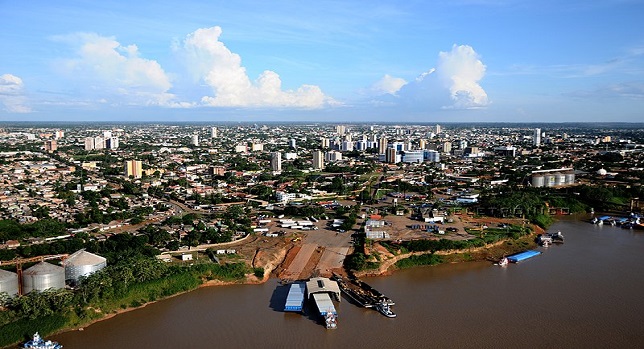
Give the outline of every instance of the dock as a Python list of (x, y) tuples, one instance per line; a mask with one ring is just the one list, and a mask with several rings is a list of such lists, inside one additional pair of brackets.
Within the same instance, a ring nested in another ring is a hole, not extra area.
[(304, 300), (305, 300), (305, 285), (302, 283), (291, 283), (289, 291), (285, 304), (284, 311), (291, 312), (302, 312)]
[(307, 298), (313, 300), (317, 307), (320, 314), (324, 320), (327, 329), (333, 329), (337, 328), (337, 312), (333, 303), (332, 297), (339, 302), (340, 300), (340, 295), (341, 291), (337, 282), (324, 277), (316, 277), (318, 278), (313, 278), (306, 282), (306, 286)]
[(530, 250), (523, 252), (509, 256), (507, 257), (508, 261), (512, 262), (513, 263), (517, 263), (535, 256), (541, 254), (541, 252), (533, 250)]

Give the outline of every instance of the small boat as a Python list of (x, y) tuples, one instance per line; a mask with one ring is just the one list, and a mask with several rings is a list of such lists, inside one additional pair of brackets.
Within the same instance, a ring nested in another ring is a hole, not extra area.
[(563, 243), (564, 241), (564, 237), (560, 230), (559, 232), (553, 233), (548, 233), (547, 236), (548, 237), (553, 241), (551, 242), (559, 243)]
[(51, 342), (53, 341), (49, 340), (46, 341), (41, 338), (38, 332), (36, 332), (33, 336), (33, 340), (26, 342), (23, 346), (23, 348), (34, 349), (59, 349), (63, 347), (62, 345), (56, 342)]
[(380, 302), (376, 305), (376, 309), (382, 314), (389, 318), (394, 318), (397, 316), (391, 309), (389, 305), (385, 302)]
[(509, 262), (507, 258), (505, 257), (503, 257), (503, 258), (499, 260), (498, 265), (501, 266), (507, 266)]
[(334, 313), (330, 311), (328, 311), (325, 316), (325, 325), (327, 329), (336, 329), (337, 327), (337, 315)]

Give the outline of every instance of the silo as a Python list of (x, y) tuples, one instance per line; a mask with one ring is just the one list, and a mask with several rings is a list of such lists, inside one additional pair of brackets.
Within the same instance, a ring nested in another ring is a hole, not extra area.
[(64, 268), (45, 262), (41, 262), (25, 270), (22, 275), (23, 289), (23, 294), (26, 294), (34, 290), (39, 291), (43, 291), (51, 288), (56, 289), (60, 289), (65, 287), (65, 277)]
[(547, 174), (544, 176), (545, 182), (545, 186), (548, 187), (553, 187), (555, 184), (555, 175), (551, 174)]
[(533, 175), (532, 178), (532, 186), (535, 187), (543, 187), (544, 185), (544, 176), (540, 175)]
[(561, 173), (555, 173), (555, 186), (558, 186), (565, 185), (565, 175)]
[(19, 290), (18, 274), (0, 269), (0, 293), (6, 293), (10, 296), (14, 296), (18, 294)]
[(83, 249), (76, 252), (69, 256), (63, 263), (65, 271), (65, 280), (75, 285), (79, 280), (81, 276), (87, 276), (103, 268), (107, 265), (105, 258), (92, 253), (88, 252)]
[(566, 179), (565, 180), (566, 185), (573, 185), (575, 182), (575, 174), (573, 173), (566, 173), (565, 176)]

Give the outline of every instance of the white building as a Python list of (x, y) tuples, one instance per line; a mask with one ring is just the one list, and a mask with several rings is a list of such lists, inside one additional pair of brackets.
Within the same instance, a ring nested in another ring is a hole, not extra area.
[(324, 168), (324, 155), (321, 150), (320, 152), (319, 150), (313, 152), (313, 168), (319, 170), (320, 170)]
[(282, 170), (281, 152), (274, 152), (272, 153), (271, 154), (271, 170), (275, 172), (281, 172)]
[(534, 131), (533, 138), (533, 144), (535, 147), (539, 147), (541, 143), (541, 130), (540, 128), (536, 128)]

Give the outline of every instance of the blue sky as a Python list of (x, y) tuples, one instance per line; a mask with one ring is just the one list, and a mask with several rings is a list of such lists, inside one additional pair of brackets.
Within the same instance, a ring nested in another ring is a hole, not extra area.
[(536, 122), (610, 121), (642, 122), (644, 118), (644, 1), (613, 0), (557, 1), (472, 0), (418, 1), (98, 1), (0, 1), (3, 26), (0, 35), (0, 121), (328, 121), (483, 122), (487, 121)]

